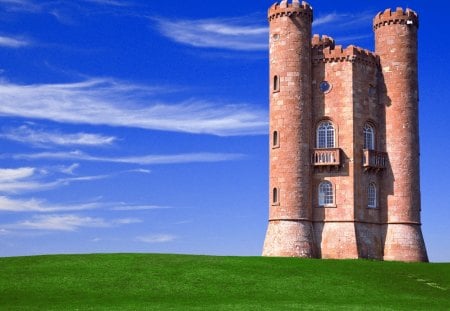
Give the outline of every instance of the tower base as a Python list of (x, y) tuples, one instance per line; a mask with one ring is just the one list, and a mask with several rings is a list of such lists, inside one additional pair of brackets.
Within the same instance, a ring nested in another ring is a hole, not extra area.
[(291, 257), (312, 258), (316, 257), (314, 250), (315, 249), (312, 223), (310, 221), (296, 220), (271, 220), (269, 222), (263, 250), (263, 256), (286, 257)]
[(353, 222), (316, 222), (314, 225), (315, 236), (318, 246), (319, 258), (328, 259), (355, 259), (359, 258), (358, 253), (355, 225)]
[(422, 233), (420, 224), (389, 224), (385, 226), (384, 260), (391, 261), (420, 262), (428, 262), (428, 258)]

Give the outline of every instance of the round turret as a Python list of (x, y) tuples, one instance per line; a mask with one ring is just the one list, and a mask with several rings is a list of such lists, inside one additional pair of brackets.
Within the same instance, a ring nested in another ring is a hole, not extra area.
[(386, 139), (385, 144), (389, 159), (389, 167), (383, 179), (387, 199), (384, 223), (386, 223), (385, 236), (384, 259), (389, 260), (412, 261), (427, 261), (427, 255), (421, 231), (420, 214), (419, 143), (418, 100), (418, 71), (417, 38), (419, 21), (417, 13), (409, 9), (398, 8), (394, 11), (389, 9), (375, 16), (373, 23), (375, 35), (376, 54), (380, 57), (380, 63), (382, 74), (382, 80), (380, 84), (385, 87), (380, 91), (382, 104), (385, 104), (386, 124)]
[(282, 256), (313, 257), (315, 253), (313, 231), (311, 219), (310, 146), (311, 110), (311, 43), (312, 9), (309, 4), (295, 0), (291, 2), (284, 0), (279, 3), (275, 3), (268, 11), (268, 18), (270, 25), (270, 164), (270, 201), (269, 224), (264, 247), (263, 255), (270, 256)]

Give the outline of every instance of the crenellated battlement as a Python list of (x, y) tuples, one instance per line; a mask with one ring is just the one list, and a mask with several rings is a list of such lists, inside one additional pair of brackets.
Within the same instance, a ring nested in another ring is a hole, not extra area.
[(391, 8), (387, 9), (383, 12), (379, 12), (375, 17), (373, 22), (374, 31), (382, 26), (393, 24), (403, 24), (419, 26), (419, 21), (418, 14), (414, 11), (408, 8), (404, 10), (399, 6), (394, 12)]
[(335, 47), (333, 43), (333, 46), (329, 46), (322, 49), (313, 49), (312, 59), (314, 63), (327, 62), (360, 62), (365, 64), (377, 66), (379, 63), (379, 57), (370, 51), (353, 45), (343, 48), (342, 45), (336, 45)]
[(321, 35), (323, 36), (321, 38), (318, 34), (314, 34), (313, 38), (312, 39), (312, 47), (318, 49), (322, 49), (327, 47), (334, 48), (335, 46), (335, 42), (333, 38), (325, 35)]
[(299, 0), (283, 0), (280, 2), (276, 2), (269, 8), (268, 13), (268, 18), (269, 22), (274, 19), (285, 16), (305, 16), (309, 17), (312, 22), (313, 11), (312, 7), (308, 3), (304, 1), (300, 2)]

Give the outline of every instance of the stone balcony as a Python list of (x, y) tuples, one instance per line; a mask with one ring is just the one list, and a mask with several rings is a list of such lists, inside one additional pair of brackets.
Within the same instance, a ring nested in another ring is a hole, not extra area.
[(319, 149), (314, 149), (313, 151), (312, 162), (315, 167), (329, 167), (333, 166), (338, 167), (341, 165), (341, 155), (340, 148), (321, 148)]
[(363, 149), (363, 168), (366, 170), (376, 170), (376, 171), (384, 169), (387, 167), (388, 160), (387, 153), (385, 152), (377, 151), (375, 150)]

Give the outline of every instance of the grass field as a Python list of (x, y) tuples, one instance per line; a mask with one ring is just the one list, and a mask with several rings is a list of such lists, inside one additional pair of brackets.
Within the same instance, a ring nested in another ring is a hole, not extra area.
[(288, 258), (238, 257), (225, 257), (149, 254), (101, 254), (97, 255), (70, 255), (0, 258), (0, 310), (450, 310), (450, 264), (431, 264), (365, 261), (361, 260), (309, 260)]

